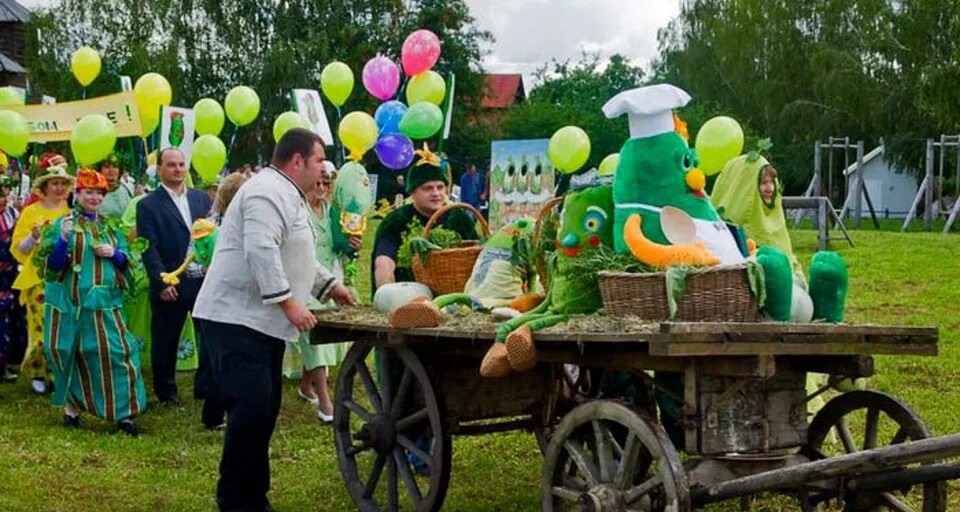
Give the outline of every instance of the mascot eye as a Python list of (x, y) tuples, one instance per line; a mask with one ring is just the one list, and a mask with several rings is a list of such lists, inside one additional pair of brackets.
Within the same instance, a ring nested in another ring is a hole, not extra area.
[(599, 213), (595, 212), (589, 212), (586, 216), (584, 222), (584, 229), (591, 233), (595, 233), (599, 231), (603, 228), (605, 222), (605, 218)]
[(687, 171), (693, 168), (694, 164), (693, 159), (690, 153), (685, 153), (683, 157), (682, 163), (683, 171)]

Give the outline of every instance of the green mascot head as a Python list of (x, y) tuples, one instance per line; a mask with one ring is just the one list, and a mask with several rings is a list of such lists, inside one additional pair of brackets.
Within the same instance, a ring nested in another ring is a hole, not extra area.
[(603, 246), (612, 247), (613, 243), (613, 194), (610, 186), (599, 186), (570, 191), (565, 195), (556, 240), (557, 256), (571, 258), (576, 257), (583, 251)]

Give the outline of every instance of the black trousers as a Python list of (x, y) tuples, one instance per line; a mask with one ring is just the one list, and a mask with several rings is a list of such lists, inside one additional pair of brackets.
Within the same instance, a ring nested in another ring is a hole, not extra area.
[(207, 327), (205, 321), (197, 318), (194, 323), (198, 338), (199, 362), (194, 378), (194, 398), (203, 401), (201, 420), (205, 427), (212, 429), (224, 423), (225, 411), (216, 378), (213, 362), (214, 354), (205, 331)]
[(179, 398), (175, 379), (177, 354), (180, 338), (187, 314), (192, 310), (202, 279), (182, 278), (181, 284), (177, 286), (178, 298), (175, 302), (164, 302), (157, 297), (151, 297), (152, 316), (151, 323), (151, 362), (153, 375), (154, 391), (160, 400)]
[(269, 445), (281, 405), (282, 377), (282, 361), (285, 345), (284, 341), (243, 326), (200, 320), (203, 332), (211, 350), (215, 380), (227, 413), (227, 423), (220, 466), (220, 477), (217, 487), (217, 503), (221, 510), (262, 510), (268, 503), (266, 496), (270, 486)]

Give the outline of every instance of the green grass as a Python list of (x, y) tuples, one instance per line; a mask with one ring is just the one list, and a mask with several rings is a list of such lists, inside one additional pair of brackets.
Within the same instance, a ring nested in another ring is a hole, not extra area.
[[(0, 510), (63, 510), (186, 511), (215, 509), (213, 499), (222, 436), (201, 429), (199, 404), (191, 401), (191, 374), (181, 374), (179, 381), (185, 405), (181, 411), (152, 406), (139, 421), (149, 432), (137, 440), (113, 433), (113, 426), (86, 416), (81, 430), (69, 431), (60, 426), (61, 412), (27, 391), (25, 383), (0, 385)], [(850, 264), (851, 290), (848, 309), (850, 321), (888, 324), (934, 325), (940, 328), (941, 348), (939, 358), (877, 357), (877, 372), (870, 387), (895, 394), (914, 407), (936, 434), (960, 433), (960, 315), (956, 314), (960, 298), (960, 236), (920, 233), (901, 234), (864, 229), (854, 232), (856, 248), (835, 244)], [(294, 381), (284, 391), (284, 402), (271, 450), (273, 483), (270, 498), (279, 511), (352, 509), (350, 499), (340, 479), (330, 429), (319, 425), (311, 407), (297, 398)], [(458, 439), (454, 441), (453, 470), (446, 510), (537, 510), (541, 458), (533, 437), (525, 432)], [(806, 266), (816, 246), (813, 231), (794, 232), (798, 255)], [(765, 497), (754, 503), (753, 510), (799, 510), (788, 498)], [(960, 510), (959, 486), (953, 485), (948, 510)], [(363, 264), (358, 274), (361, 286), (368, 286), (369, 268)], [(737, 502), (712, 506), (711, 511), (738, 510)]]

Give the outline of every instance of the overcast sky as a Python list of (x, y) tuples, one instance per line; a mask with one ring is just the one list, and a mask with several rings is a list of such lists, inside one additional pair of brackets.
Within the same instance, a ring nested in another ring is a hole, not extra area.
[[(604, 57), (617, 53), (624, 54), (634, 62), (646, 66), (657, 51), (656, 38), (657, 30), (665, 25), (678, 13), (680, 0), (466, 0), (481, 28), (489, 31), (497, 38), (484, 62), (489, 72), (522, 72), (526, 76), (552, 59), (578, 59), (583, 51), (598, 52)], [(18, 0), (25, 6), (49, 5), (53, 0)]]

